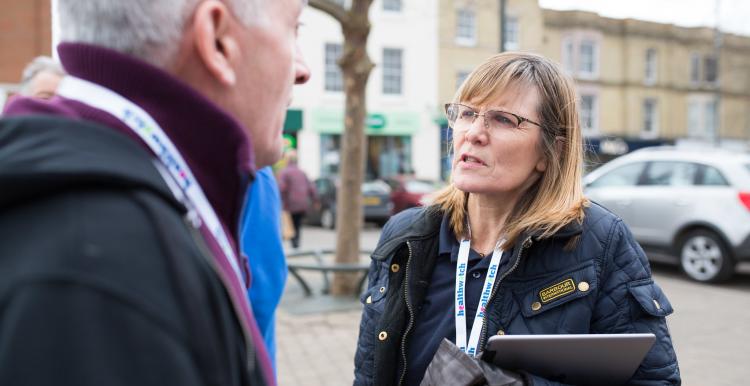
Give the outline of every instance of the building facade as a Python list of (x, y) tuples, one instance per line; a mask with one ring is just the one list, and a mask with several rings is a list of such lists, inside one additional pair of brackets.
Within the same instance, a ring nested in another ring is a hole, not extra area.
[[(366, 151), (366, 178), (381, 178), (397, 174), (412, 173), (421, 178), (439, 179), (440, 133), (435, 118), (437, 103), (437, 3), (393, 0), (375, 0), (369, 13), (372, 26), (368, 42), (368, 53), (375, 66), (370, 75), (366, 93), (368, 114), (366, 121), (367, 146)], [(344, 126), (345, 98), (341, 71), (337, 64), (343, 45), (343, 37), (340, 25), (333, 18), (308, 6), (302, 14), (303, 29), (300, 33), (300, 46), (312, 74), (310, 81), (305, 85), (294, 90), (294, 99), (290, 111), (301, 115), (299, 128), (287, 123), (286, 134), (296, 142), (301, 167), (311, 176), (334, 175), (339, 169), (341, 142)], [(347, 7), (348, 1), (338, 0)]]
[(9, 95), (17, 91), (22, 71), (27, 64), (35, 57), (41, 55), (50, 55), (52, 43), (50, 0), (34, 0), (22, 1), (0, 0), (0, 49), (2, 60), (0, 60), (0, 110)]

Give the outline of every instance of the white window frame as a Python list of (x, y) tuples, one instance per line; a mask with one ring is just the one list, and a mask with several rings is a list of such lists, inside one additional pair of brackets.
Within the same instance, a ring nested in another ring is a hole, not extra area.
[(455, 44), (463, 46), (475, 46), (477, 43), (477, 15), (475, 9), (468, 7), (461, 8), (457, 8), (455, 14), (456, 19), (455, 40)]
[[(337, 63), (339, 58), (335, 58), (331, 63), (329, 55), (329, 48), (334, 47), (338, 47), (339, 55), (343, 54), (343, 45), (340, 43), (324, 43), (324, 89), (326, 92), (337, 93), (344, 91), (343, 76), (342, 70)], [(329, 76), (337, 76), (339, 80), (334, 83), (329, 84)]]
[[(599, 70), (599, 50), (598, 43), (596, 40), (589, 38), (584, 38), (579, 41), (578, 48), (578, 68), (577, 68), (579, 77), (589, 79), (593, 79), (597, 77)], [(589, 43), (591, 47), (591, 69), (584, 69), (583, 53), (584, 45)]]
[(642, 106), (642, 116), (643, 118), (641, 130), (641, 138), (646, 139), (654, 139), (659, 137), (659, 107), (657, 98), (644, 98)]
[(702, 67), (701, 62), (702, 59), (700, 54), (696, 52), (692, 52), (690, 56), (689, 71), (689, 77), (691, 85), (698, 85), (701, 81), (701, 72), (702, 74), (701, 67)]
[(712, 140), (717, 133), (716, 126), (716, 114), (720, 114), (716, 100), (714, 95), (706, 94), (696, 94), (688, 97), (687, 115), (687, 137), (706, 140)]
[[(403, 95), (403, 88), (404, 84), (403, 80), (404, 68), (404, 48), (384, 47), (382, 53), (383, 57), (382, 64), (382, 91), (383, 95), (389, 95), (396, 96)], [(398, 70), (394, 67), (388, 67), (392, 64), (386, 60), (387, 57), (386, 52), (399, 52), (399, 57)], [(393, 85), (397, 79), (398, 86), (397, 89)]]
[(647, 85), (652, 85), (656, 84), (657, 80), (658, 72), (658, 51), (653, 47), (647, 49), (645, 55), (644, 83)]
[[(598, 93), (592, 92), (582, 91), (580, 95), (580, 120), (581, 130), (584, 136), (587, 137), (596, 136), (599, 132), (599, 98)], [(586, 120), (584, 109), (584, 98), (589, 97), (591, 98), (591, 111), (589, 112), (590, 116), (591, 125), (588, 127), (584, 124)]]
[[(601, 55), (601, 50), (602, 38), (601, 33), (595, 31), (577, 30), (573, 30), (563, 35), (562, 42), (562, 55), (563, 66), (568, 73), (582, 80), (595, 80), (600, 77)], [(584, 44), (590, 44), (592, 49), (591, 58), (591, 69), (584, 69), (583, 53)]]
[(511, 51), (520, 50), (520, 26), (519, 17), (510, 15), (505, 17), (505, 25), (503, 26), (503, 30), (504, 48)]

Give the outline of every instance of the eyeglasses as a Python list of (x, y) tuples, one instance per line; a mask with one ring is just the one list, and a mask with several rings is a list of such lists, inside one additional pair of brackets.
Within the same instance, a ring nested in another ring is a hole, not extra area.
[(484, 117), (485, 128), (493, 132), (512, 129), (518, 129), (523, 122), (528, 122), (537, 126), (541, 127), (540, 124), (528, 119), (513, 113), (497, 110), (486, 111), (484, 114), (480, 114), (470, 107), (456, 103), (449, 103), (445, 105), (445, 113), (451, 128), (455, 130), (464, 131), (468, 130), (475, 121), (478, 116)]

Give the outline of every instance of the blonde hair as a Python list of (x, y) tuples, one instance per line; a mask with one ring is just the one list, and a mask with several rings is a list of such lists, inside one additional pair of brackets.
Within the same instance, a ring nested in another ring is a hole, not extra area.
[[(496, 98), (511, 87), (535, 87), (539, 95), (538, 115), (542, 129), (539, 146), (547, 161), (547, 167), (540, 178), (528, 189), (510, 214), (504, 226), (507, 245), (513, 245), (522, 233), (529, 232), (540, 238), (548, 238), (566, 225), (574, 221), (582, 222), (587, 201), (583, 194), (582, 180), (583, 158), (583, 140), (578, 118), (577, 99), (573, 82), (558, 66), (548, 59), (538, 55), (526, 53), (506, 52), (490, 57), (470, 74), (455, 94), (454, 102), (470, 102), (481, 107)], [(461, 191), (451, 183), (433, 197), (432, 202), (449, 215), (451, 227), (456, 235), (466, 236), (467, 218), (466, 205), (469, 193)]]

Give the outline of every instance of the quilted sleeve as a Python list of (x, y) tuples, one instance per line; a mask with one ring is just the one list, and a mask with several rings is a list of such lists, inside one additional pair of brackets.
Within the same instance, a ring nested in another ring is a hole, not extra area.
[(681, 381), (678, 364), (665, 317), (672, 313), (673, 309), (668, 299), (652, 278), (649, 264), (644, 252), (624, 223), (619, 219), (613, 223), (604, 241), (604, 251), (601, 261), (601, 288), (595, 307), (591, 333), (652, 333), (657, 337), (654, 344), (628, 383), (630, 385), (679, 385)]

